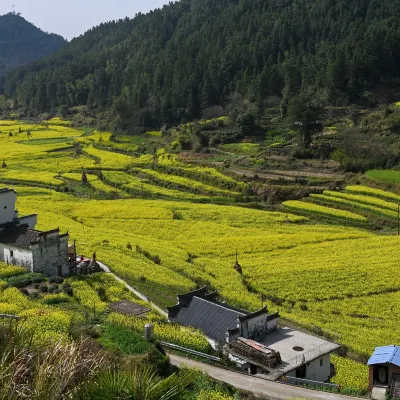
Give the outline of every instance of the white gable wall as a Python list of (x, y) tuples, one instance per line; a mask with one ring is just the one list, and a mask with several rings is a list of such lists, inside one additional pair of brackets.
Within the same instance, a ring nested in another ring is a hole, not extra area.
[(3, 224), (8, 223), (13, 221), (15, 214), (16, 197), (17, 198), (15, 191), (8, 191), (6, 192), (0, 192), (0, 224)]
[(260, 334), (264, 332), (268, 332), (272, 330), (277, 328), (279, 318), (274, 319), (267, 322), (268, 316), (267, 312), (265, 314), (257, 316), (253, 318), (241, 323), (242, 327), (242, 336), (249, 338), (255, 338), (257, 334)]
[(35, 227), (37, 223), (37, 216), (35, 213), (34, 215), (26, 216), (27, 217), (18, 218), (18, 224), (21, 225), (28, 225), (29, 229), (35, 229)]

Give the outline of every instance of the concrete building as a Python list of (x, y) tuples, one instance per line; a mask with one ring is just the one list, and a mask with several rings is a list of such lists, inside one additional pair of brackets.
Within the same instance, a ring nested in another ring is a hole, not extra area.
[(16, 190), (11, 189), (0, 189), (0, 261), (13, 265), (19, 265), (24, 267), (30, 272), (38, 272), (49, 276), (69, 274), (68, 242), (69, 234), (60, 235), (59, 229), (46, 232), (35, 230), (37, 219), (37, 214), (20, 218), (15, 207), (17, 198)]
[(231, 307), (217, 301), (217, 293), (208, 294), (205, 287), (183, 295), (178, 295), (178, 304), (172, 307), (167, 307), (169, 320), (186, 326), (190, 326), (201, 330), (206, 334), (214, 348), (222, 345), (232, 361), (236, 362), (239, 368), (251, 374), (261, 374), (268, 380), (278, 380), (284, 378), (304, 379), (309, 381), (326, 382), (332, 377), (332, 370), (330, 360), (330, 354), (338, 349), (340, 345), (295, 329), (279, 326), (279, 313), (270, 314), (266, 307), (256, 312), (251, 313)]
[(377, 399), (385, 399), (387, 391), (392, 398), (400, 398), (400, 347), (392, 345), (391, 346), (377, 347), (368, 362), (369, 370), (369, 389), (372, 393), (372, 398)]

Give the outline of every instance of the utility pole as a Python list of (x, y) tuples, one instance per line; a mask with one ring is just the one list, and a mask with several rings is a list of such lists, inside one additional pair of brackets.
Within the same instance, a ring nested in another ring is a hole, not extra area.
[(74, 268), (75, 270), (74, 272), (76, 275), (77, 271), (77, 253), (76, 240), (74, 240)]

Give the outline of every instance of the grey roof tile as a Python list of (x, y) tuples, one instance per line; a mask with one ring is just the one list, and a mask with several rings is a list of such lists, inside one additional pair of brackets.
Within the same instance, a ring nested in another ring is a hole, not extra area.
[(235, 310), (220, 303), (209, 301), (205, 299), (194, 296), (188, 305), (184, 307), (182, 307), (176, 315), (170, 317), (171, 321), (187, 326), (190, 326), (201, 330), (210, 338), (218, 341), (223, 340), (228, 329), (233, 329), (237, 327), (237, 321), (240, 315), (244, 317), (245, 313)]

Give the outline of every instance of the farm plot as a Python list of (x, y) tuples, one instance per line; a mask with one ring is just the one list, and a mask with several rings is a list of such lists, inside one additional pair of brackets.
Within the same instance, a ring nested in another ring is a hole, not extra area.
[[(366, 223), (367, 219), (360, 215), (347, 211), (337, 209), (316, 204), (300, 201), (292, 200), (294, 201), (287, 201), (283, 203), (283, 206), (289, 210), (296, 212), (302, 213), (308, 215), (316, 215), (334, 219), (352, 222), (359, 223)], [(312, 195), (312, 198), (321, 198), (325, 199), (329, 196)]]
[(393, 183), (397, 184), (400, 183), (400, 171), (390, 170), (370, 170), (366, 172), (366, 176), (372, 180), (380, 182), (389, 183)]
[(111, 185), (119, 188), (135, 197), (146, 198), (160, 198), (201, 202), (211, 201), (209, 197), (194, 194), (183, 191), (180, 191), (157, 186), (152, 184), (146, 179), (142, 179), (140, 178), (121, 171), (103, 171), (102, 176), (104, 181)]

